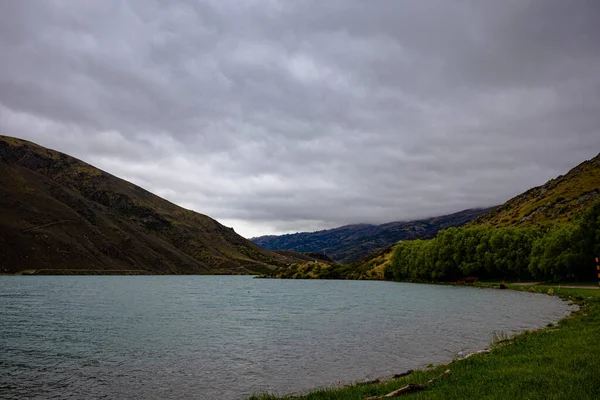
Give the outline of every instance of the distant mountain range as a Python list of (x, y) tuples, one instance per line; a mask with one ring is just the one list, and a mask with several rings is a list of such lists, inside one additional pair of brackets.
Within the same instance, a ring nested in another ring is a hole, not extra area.
[(567, 173), (549, 181), (541, 186), (535, 187), (513, 198), (494, 210), (478, 218), (470, 224), (474, 225), (513, 226), (527, 224), (534, 224), (539, 225), (564, 222), (572, 219), (574, 215), (588, 208), (596, 199), (600, 198), (600, 153), (597, 156), (580, 164), (572, 169)]
[(493, 208), (471, 209), (447, 215), (407, 222), (392, 222), (379, 225), (365, 224), (349, 225), (327, 230), (281, 235), (262, 236), (249, 239), (255, 243), (267, 249), (276, 250), (289, 250), (297, 252), (313, 252), (325, 254), (337, 262), (346, 264), (355, 262), (379, 249), (387, 247), (401, 240), (410, 240), (418, 238), (433, 238), (439, 230), (454, 226), (460, 226), (481, 216), (493, 210)]
[(35, 273), (94, 274), (98, 273), (205, 274), (234, 274), (265, 273), (276, 267), (296, 262), (305, 262), (313, 257), (286, 252), (282, 254), (266, 250), (246, 239), (209, 217), (177, 206), (141, 188), (67, 155), (23, 140), (0, 135), (0, 273)]

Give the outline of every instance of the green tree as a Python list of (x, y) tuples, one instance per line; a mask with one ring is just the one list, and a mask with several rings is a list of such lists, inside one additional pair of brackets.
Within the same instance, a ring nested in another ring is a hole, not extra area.
[(551, 229), (543, 236), (534, 242), (532, 249), (529, 269), (534, 277), (545, 279), (560, 280), (577, 278), (577, 272), (581, 259), (580, 247), (577, 241), (579, 237), (579, 226), (572, 224), (566, 224), (561, 226)]

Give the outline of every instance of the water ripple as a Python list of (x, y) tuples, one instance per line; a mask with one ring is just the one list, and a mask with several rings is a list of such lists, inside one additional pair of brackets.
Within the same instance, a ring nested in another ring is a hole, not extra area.
[(257, 280), (246, 277), (0, 277), (0, 399), (154, 398), (207, 399), (238, 399), (259, 391), (296, 392), (309, 388), (388, 375), (451, 359), (460, 351), (467, 352), (488, 346), (493, 332), (513, 332), (541, 327), (568, 314), (569, 307), (557, 298), (517, 292), (382, 282)]

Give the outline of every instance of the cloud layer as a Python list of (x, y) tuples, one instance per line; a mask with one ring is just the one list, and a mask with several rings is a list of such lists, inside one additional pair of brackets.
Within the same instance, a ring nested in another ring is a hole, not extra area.
[(44, 2), (0, 1), (0, 131), (69, 153), (186, 207), (210, 215), (247, 236), (333, 227), (348, 223), (405, 220), (501, 203), (531, 186), (540, 184), (600, 152), (600, 3), (592, 0), (420, 1), (199, 1), (113, 1), (91, 2), (49, 0)]

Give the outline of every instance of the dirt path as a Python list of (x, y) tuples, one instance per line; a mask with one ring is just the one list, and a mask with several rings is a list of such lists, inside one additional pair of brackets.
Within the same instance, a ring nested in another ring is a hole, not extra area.
[(600, 289), (600, 287), (599, 286), (583, 285), (558, 285), (559, 288), (578, 289)]
[(564, 284), (566, 285), (560, 284), (553, 284), (541, 282), (520, 282), (516, 283), (511, 283), (512, 285), (517, 286), (547, 286), (563, 288), (568, 289), (599, 289), (600, 287), (596, 285), (579, 285), (573, 284), (575, 285)]
[(516, 283), (512, 283), (512, 285), (519, 286), (535, 286), (540, 284), (543, 282), (518, 282)]
[(75, 222), (72, 220), (59, 220), (61, 221), (57, 221), (49, 223), (42, 225), (31, 227), (27, 229), (23, 230), (23, 233), (27, 233), (35, 230), (53, 226), (55, 225), (68, 223)]

